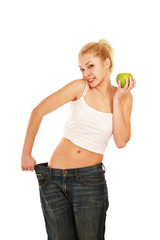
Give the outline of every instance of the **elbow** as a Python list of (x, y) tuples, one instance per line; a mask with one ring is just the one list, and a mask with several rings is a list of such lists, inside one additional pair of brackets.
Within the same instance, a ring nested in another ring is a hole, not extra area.
[(127, 143), (130, 139), (130, 137), (128, 137), (125, 141), (121, 141), (115, 142), (117, 147), (120, 149), (125, 147)]
[(126, 145), (126, 143), (121, 143), (123, 142), (119, 143), (116, 143), (117, 148), (119, 148), (120, 149), (125, 147)]
[(36, 107), (32, 110), (32, 111), (31, 115), (35, 117), (38, 117), (43, 118), (44, 114), (43, 115), (38, 106)]

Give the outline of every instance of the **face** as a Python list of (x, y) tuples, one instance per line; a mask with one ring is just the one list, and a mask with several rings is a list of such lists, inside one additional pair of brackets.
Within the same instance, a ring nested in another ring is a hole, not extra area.
[(107, 76), (108, 76), (109, 72), (109, 60), (107, 57), (106, 61), (103, 62), (99, 57), (96, 57), (91, 54), (85, 54), (79, 57), (79, 64), (80, 70), (82, 73), (83, 79), (92, 87), (97, 86), (100, 82), (104, 81)]

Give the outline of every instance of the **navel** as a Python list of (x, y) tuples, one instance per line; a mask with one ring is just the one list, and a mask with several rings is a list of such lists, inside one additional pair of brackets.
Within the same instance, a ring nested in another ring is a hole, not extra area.
[(77, 151), (77, 153), (80, 153), (82, 151)]

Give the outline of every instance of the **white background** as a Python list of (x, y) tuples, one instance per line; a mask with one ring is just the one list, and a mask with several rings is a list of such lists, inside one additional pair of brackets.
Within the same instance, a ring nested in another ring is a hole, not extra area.
[[(117, 149), (112, 137), (106, 150), (103, 162), (106, 168), (106, 176), (109, 192), (110, 205), (107, 214), (105, 235), (107, 240), (114, 240), (121, 239), (125, 240), (160, 239), (159, 225), (160, 219), (160, 200), (159, 185), (160, 181), (159, 160), (159, 124), (160, 120), (159, 107), (160, 98), (159, 93), (160, 84), (159, 71), (160, 42), (159, 27), (160, 18), (158, 0), (146, 1), (137, 0), (133, 1), (123, 0), (119, 1), (89, 0), (74, 1), (69, 0), (65, 1), (17, 0), (12, 1), (6, 0), (1, 0), (0, 5), (0, 103), (0, 129), (1, 169), (0, 173), (1, 183), (0, 211), (1, 221), (1, 239), (19, 239), (23, 240), (34, 239), (42, 240), (47, 239), (40, 203), (38, 185), (34, 172), (22, 172), (20, 167), (21, 163), (21, 153), (27, 126), (31, 111), (40, 101), (72, 80), (82, 78), (78, 66), (78, 52), (84, 44), (104, 38), (110, 42), (114, 49), (115, 53), (114, 61), (115, 65), (111, 80), (112, 84), (116, 85), (116, 75), (121, 72), (131, 72), (137, 81), (137, 86), (132, 91), (134, 101), (132, 115), (132, 138), (124, 149)], [(69, 103), (44, 117), (35, 141), (33, 152), (33, 157), (39, 162), (47, 162), (62, 136), (63, 127), (66, 121), (69, 108)]]

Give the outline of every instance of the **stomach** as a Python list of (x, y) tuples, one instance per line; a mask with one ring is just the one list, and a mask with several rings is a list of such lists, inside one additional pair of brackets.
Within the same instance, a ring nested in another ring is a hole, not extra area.
[(62, 138), (58, 145), (55, 149), (52, 155), (48, 164), (48, 168), (65, 169), (78, 168), (90, 166), (95, 165), (101, 163), (103, 159), (103, 155), (101, 154), (96, 153), (80, 147), (71, 142), (69, 139), (62, 137)]

